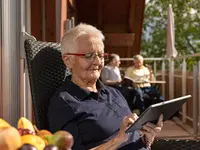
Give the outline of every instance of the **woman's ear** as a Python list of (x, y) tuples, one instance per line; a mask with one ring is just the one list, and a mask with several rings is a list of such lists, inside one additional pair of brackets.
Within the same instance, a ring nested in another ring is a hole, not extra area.
[(63, 61), (66, 66), (71, 70), (73, 66), (73, 61), (74, 63), (73, 59), (73, 58), (74, 57), (70, 56), (63, 55), (62, 58)]

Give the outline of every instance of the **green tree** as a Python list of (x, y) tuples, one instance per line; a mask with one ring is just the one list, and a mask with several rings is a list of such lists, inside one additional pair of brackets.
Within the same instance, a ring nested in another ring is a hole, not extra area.
[(180, 56), (181, 55), (185, 55), (200, 52), (200, 0), (150, 0), (146, 5), (143, 29), (142, 42), (142, 54), (146, 57), (165, 57), (166, 51), (166, 37), (167, 15), (167, 11), (169, 4), (172, 4), (174, 14), (175, 28), (175, 46)]

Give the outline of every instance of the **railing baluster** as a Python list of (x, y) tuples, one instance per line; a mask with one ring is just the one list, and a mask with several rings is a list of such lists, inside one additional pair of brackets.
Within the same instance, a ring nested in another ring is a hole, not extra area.
[(175, 60), (171, 59), (169, 61), (169, 99), (173, 99), (174, 97), (174, 61)]
[(198, 82), (198, 86), (197, 84), (198, 90), (197, 97), (198, 105), (198, 109), (197, 107), (198, 111), (198, 125), (197, 123), (198, 129), (198, 136), (200, 133), (199, 134), (200, 130), (200, 125), (199, 127), (200, 121), (200, 110), (199, 112), (200, 104), (200, 61), (198, 61), (198, 80), (197, 78)]
[[(186, 61), (187, 60), (183, 59), (182, 68), (182, 95), (186, 95), (187, 91), (186, 90), (187, 85), (186, 84), (187, 79), (186, 76), (187, 66)], [(186, 123), (186, 114), (187, 116), (186, 104), (184, 104), (182, 108), (182, 119), (183, 123)]]
[(71, 27), (74, 28), (75, 26), (75, 18), (73, 16), (71, 19)]
[(198, 84), (196, 83), (198, 83), (197, 79), (198, 81), (197, 77), (198, 71), (197, 65), (194, 65), (193, 68), (193, 135), (196, 136), (198, 135), (198, 106), (197, 93), (198, 89), (197, 91)]
[(67, 30), (71, 29), (71, 20), (67, 19), (66, 27), (66, 31), (69, 31)]
[[(165, 81), (165, 60), (163, 60), (162, 63), (162, 81)], [(162, 95), (165, 99), (166, 98), (165, 95), (165, 84), (162, 84)]]
[[(153, 66), (154, 72), (155, 76), (157, 72), (157, 62), (155, 61), (153, 62), (154, 68)], [(155, 77), (156, 79), (156, 76)]]

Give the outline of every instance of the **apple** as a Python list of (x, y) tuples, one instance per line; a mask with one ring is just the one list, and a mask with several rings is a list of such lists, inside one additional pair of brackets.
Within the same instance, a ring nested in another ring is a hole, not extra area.
[(58, 131), (51, 136), (47, 136), (46, 138), (49, 144), (55, 145), (59, 147), (59, 149), (66, 150), (70, 150), (73, 145), (74, 140), (73, 137), (69, 132), (65, 131)]

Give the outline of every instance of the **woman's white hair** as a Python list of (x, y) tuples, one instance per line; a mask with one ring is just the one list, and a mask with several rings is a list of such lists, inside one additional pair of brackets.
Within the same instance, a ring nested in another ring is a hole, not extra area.
[(61, 51), (62, 55), (65, 53), (76, 53), (77, 51), (77, 39), (82, 36), (85, 35), (91, 35), (102, 40), (103, 41), (105, 39), (104, 36), (100, 30), (99, 30), (95, 27), (87, 24), (81, 23), (80, 24), (73, 28), (67, 31), (64, 35), (61, 42)]
[(142, 56), (138, 54), (138, 55), (133, 56), (134, 60), (137, 59), (135, 60), (139, 60), (143, 61), (143, 57)]

